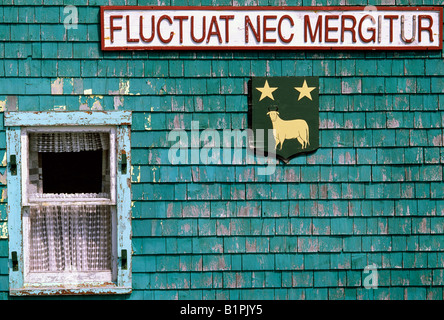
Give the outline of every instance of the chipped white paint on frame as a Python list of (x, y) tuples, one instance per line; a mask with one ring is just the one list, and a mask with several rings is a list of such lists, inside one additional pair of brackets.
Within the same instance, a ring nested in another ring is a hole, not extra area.
[[(22, 184), (20, 182), (22, 168), (21, 153), (20, 126), (39, 126), (43, 123), (49, 126), (78, 126), (86, 125), (90, 126), (117, 125), (116, 129), (119, 133), (117, 141), (119, 147), (111, 149), (123, 150), (128, 156), (129, 167), (131, 162), (130, 145), (130, 135), (131, 111), (109, 112), (98, 111), (93, 113), (89, 112), (6, 112), (4, 116), (6, 126), (11, 126), (7, 130), (7, 142), (8, 147), (3, 159), (5, 167), (9, 155), (15, 154), (17, 158), (17, 175), (13, 176), (8, 175), (8, 184), (9, 188), (2, 190), (2, 201), (8, 197), (8, 223), (0, 224), (0, 238), (9, 237), (9, 252), (16, 251), (19, 259), (19, 272), (9, 272), (10, 295), (39, 295), (75, 293), (131, 293), (131, 253), (128, 258), (128, 270), (118, 270), (119, 275), (115, 286), (111, 286), (92, 288), (72, 287), (63, 289), (63, 293), (57, 288), (25, 288), (23, 278), (23, 261), (21, 209)], [(125, 188), (119, 190), (117, 196), (118, 217), (119, 249), (123, 248), (131, 252), (131, 213), (130, 180), (129, 173), (125, 174), (117, 174), (118, 185)], [(9, 230), (4, 230), (5, 225)]]

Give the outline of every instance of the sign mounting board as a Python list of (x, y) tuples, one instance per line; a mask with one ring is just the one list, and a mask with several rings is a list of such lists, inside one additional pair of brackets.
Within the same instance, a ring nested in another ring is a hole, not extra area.
[(101, 42), (102, 50), (442, 50), (442, 29), (443, 7), (369, 7), (319, 7), (161, 7), (103, 6), (101, 10)]

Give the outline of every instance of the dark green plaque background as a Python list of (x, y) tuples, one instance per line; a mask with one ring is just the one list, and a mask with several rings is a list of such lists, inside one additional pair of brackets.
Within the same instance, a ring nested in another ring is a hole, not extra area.
[[(297, 139), (290, 139), (285, 141), (281, 150), (277, 147), (276, 156), (283, 160), (288, 160), (300, 153), (306, 153), (311, 152), (319, 148), (319, 81), (318, 77), (254, 77), (249, 83), (249, 127), (255, 133), (257, 129), (265, 129), (264, 153), (269, 154), (268, 143), (268, 129), (272, 129), (272, 123), (270, 118), (267, 114), (270, 108), (277, 106), (280, 118), (284, 120), (302, 119), (307, 122), (309, 129), (309, 139), (310, 145), (303, 149), (301, 145)], [(260, 102), (261, 92), (255, 88), (263, 88), (267, 80), (269, 86), (279, 88), (272, 93), (275, 100), (266, 97)], [(301, 98), (298, 102), (299, 92), (294, 87), (303, 87), (304, 79), (309, 87), (316, 87), (311, 92), (312, 101), (306, 97)], [(254, 134), (254, 145), (257, 151), (261, 151), (258, 147), (257, 135)]]

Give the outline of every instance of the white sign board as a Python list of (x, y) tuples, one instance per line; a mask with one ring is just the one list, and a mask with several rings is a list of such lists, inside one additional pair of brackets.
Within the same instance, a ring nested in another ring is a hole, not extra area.
[(439, 7), (128, 7), (120, 7), (106, 6), (101, 8), (101, 22), (102, 50), (336, 50), (442, 50), (442, 23), (443, 9)]

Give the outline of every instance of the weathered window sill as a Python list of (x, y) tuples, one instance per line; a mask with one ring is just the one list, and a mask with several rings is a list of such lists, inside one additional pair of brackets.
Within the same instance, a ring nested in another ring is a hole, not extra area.
[(120, 294), (129, 294), (132, 292), (132, 288), (128, 287), (106, 286), (102, 286), (98, 287), (30, 287), (14, 289), (10, 289), (10, 296), (45, 296), (68, 295), (97, 295)]

